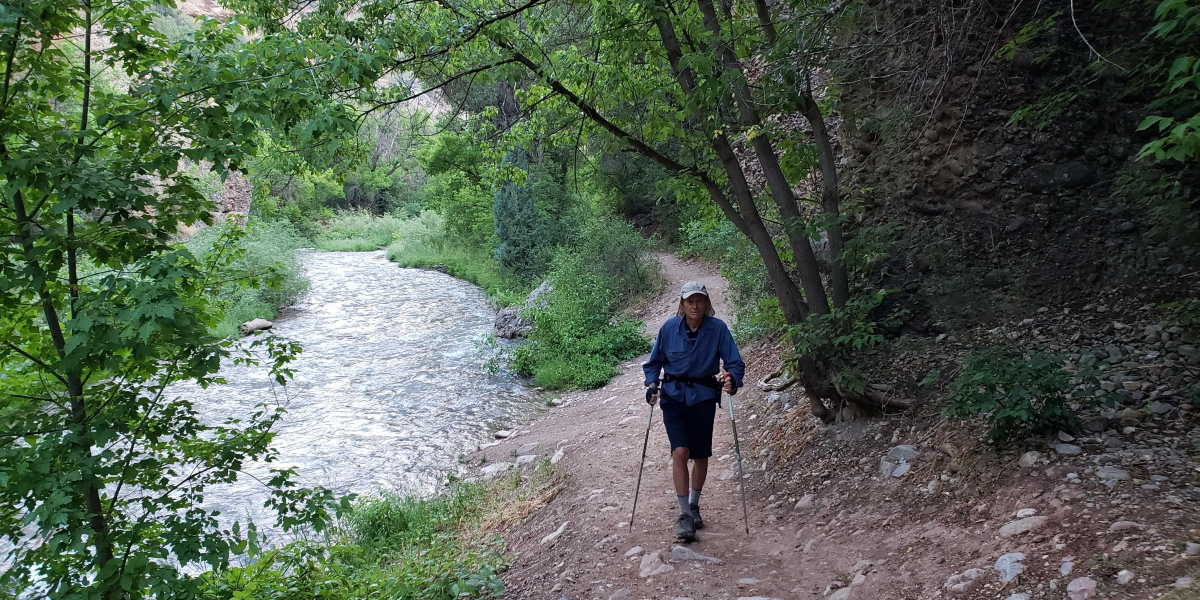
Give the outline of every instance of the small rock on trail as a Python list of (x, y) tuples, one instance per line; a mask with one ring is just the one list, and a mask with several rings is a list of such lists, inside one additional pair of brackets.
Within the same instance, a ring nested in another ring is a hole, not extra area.
[(663, 563), (660, 554), (656, 551), (644, 555), (641, 560), (640, 567), (640, 576), (644, 578), (662, 574), (673, 571), (675, 567)]
[(1089, 577), (1081, 577), (1070, 582), (1067, 587), (1067, 595), (1070, 600), (1088, 600), (1096, 595), (1096, 582)]
[(703, 555), (683, 546), (675, 546), (672, 550), (671, 557), (676, 560), (691, 560), (702, 561), (709, 564), (722, 564), (721, 560), (717, 558)]
[(983, 569), (973, 568), (951, 576), (946, 581), (943, 586), (948, 594), (956, 596), (961, 596), (966, 594), (973, 590), (979, 584), (986, 573)]
[(547, 535), (541, 539), (540, 543), (544, 545), (545, 544), (552, 542), (564, 533), (565, 530), (569, 523), (569, 521), (564, 521), (557, 530)]
[(1033, 516), (1011, 522), (1000, 528), (999, 532), (999, 536), (1003, 538), (1007, 538), (1033, 531), (1043, 526), (1049, 517), (1044, 516)]

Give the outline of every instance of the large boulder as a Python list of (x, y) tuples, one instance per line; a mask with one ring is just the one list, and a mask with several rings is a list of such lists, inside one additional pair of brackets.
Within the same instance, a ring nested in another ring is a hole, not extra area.
[(523, 303), (505, 308), (498, 312), (495, 319), (495, 332), (497, 337), (511, 339), (524, 336), (532, 327), (531, 321), (525, 316), (528, 308), (545, 308), (549, 301), (547, 294), (553, 289), (548, 282), (543, 282), (529, 294)]
[(268, 330), (273, 327), (273, 323), (274, 322), (259, 318), (243, 323), (238, 326), (238, 331), (243, 335), (247, 335), (259, 331)]

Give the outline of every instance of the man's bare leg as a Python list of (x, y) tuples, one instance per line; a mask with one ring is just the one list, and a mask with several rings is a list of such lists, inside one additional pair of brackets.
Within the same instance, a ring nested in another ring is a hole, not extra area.
[(674, 485), (677, 496), (689, 494), (689, 476), (687, 466), (690, 454), (688, 448), (684, 447), (680, 447), (675, 449), (672, 453), (673, 463), (673, 475)]
[[(708, 458), (701, 459), (692, 459), (691, 484), (691, 488), (697, 490), (702, 490), (704, 484), (708, 473)], [(679, 489), (677, 484), (676, 489)]]

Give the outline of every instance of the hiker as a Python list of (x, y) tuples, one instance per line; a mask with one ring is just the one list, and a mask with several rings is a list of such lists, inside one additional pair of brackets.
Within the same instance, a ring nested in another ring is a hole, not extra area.
[[(699, 508), (699, 501), (712, 451), (713, 426), (721, 390), (732, 395), (741, 387), (745, 368), (729, 329), (724, 322), (716, 318), (705, 285), (694, 281), (683, 284), (677, 316), (670, 318), (660, 329), (648, 360), (644, 365), (647, 403), (659, 403), (672, 451), (674, 484), (679, 508), (675, 537), (687, 541), (695, 540), (695, 531), (704, 527)], [(693, 463), (690, 480), (688, 470), (689, 458)]]

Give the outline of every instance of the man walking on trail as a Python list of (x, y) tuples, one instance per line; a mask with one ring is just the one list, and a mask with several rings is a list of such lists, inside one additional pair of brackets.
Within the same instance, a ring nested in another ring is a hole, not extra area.
[[(708, 461), (712, 454), (713, 425), (721, 391), (733, 395), (742, 384), (745, 367), (729, 330), (724, 322), (716, 318), (705, 285), (694, 281), (683, 284), (678, 313), (661, 326), (648, 360), (644, 365), (647, 403), (659, 402), (672, 451), (674, 484), (679, 506), (676, 537), (686, 541), (695, 541), (695, 531), (704, 527), (699, 510), (699, 498), (707, 475)], [(688, 470), (689, 458), (693, 463), (690, 480)]]

